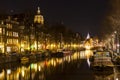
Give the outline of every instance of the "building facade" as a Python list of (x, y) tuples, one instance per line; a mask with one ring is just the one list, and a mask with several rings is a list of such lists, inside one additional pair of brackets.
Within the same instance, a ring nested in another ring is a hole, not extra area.
[(32, 22), (27, 21), (30, 20), (30, 16), (26, 17), (28, 18), (24, 17), (27, 15), (24, 15), (23, 19), (20, 20), (22, 21), (18, 20), (21, 16), (19, 17), (20, 16), (12, 17), (14, 16), (9, 16), (6, 18), (0, 20), (0, 53), (4, 53), (17, 52), (24, 52), (26, 50), (31, 50), (29, 51), (37, 50), (38, 48), (39, 43), (39, 39), (40, 33), (41, 33), (39, 29), (40, 29), (41, 25), (45, 24), (44, 23), (44, 19), (42, 15), (40, 13), (40, 9), (38, 6), (37, 14), (34, 15), (33, 20)]
[(18, 28), (19, 26), (19, 22), (17, 22), (15, 18), (14, 20), (12, 19), (11, 18), (9, 15), (8, 18), (3, 20), (1, 20), (0, 29), (0, 47), (1, 45), (0, 49), (2, 53), (12, 52), (16, 51), (14, 52), (18, 52), (19, 50), (19, 37), (18, 30), (19, 32)]

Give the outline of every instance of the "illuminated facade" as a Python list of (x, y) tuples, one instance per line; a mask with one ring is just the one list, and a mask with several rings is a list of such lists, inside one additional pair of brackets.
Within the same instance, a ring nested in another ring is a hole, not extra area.
[(28, 15), (26, 18), (26, 14), (23, 14), (24, 17), (23, 17), (25, 21), (26, 22), (22, 21), (21, 22), (19, 28), (19, 40), (20, 48), (20, 52), (23, 52), (27, 50), (32, 51), (38, 51), (36, 50), (40, 49), (41, 46), (40, 41), (41, 41), (40, 38), (42, 34), (41, 35), (42, 32), (40, 30), (41, 27), (44, 23), (44, 19), (42, 15), (41, 14), (39, 6), (38, 8), (36, 16), (35, 14), (31, 21), (34, 21), (29, 23), (28, 20), (29, 22), (31, 18), (30, 17), (32, 16)]
[(5, 28), (6, 30), (6, 25), (4, 25), (3, 21), (1, 21), (0, 28), (0, 53), (4, 53), (5, 49), (4, 50), (5, 44), (5, 39), (6, 35)]
[(8, 16), (7, 20), (5, 15), (3, 20), (2, 18), (0, 21), (0, 53), (4, 53), (17, 52), (24, 52), (26, 50), (34, 51), (40, 49), (41, 45), (40, 42), (40, 38), (43, 32), (40, 31), (41, 26), (44, 24), (44, 19), (42, 15), (41, 14), (40, 9), (38, 6), (37, 14), (31, 18), (31, 15), (27, 14), (28, 13), (15, 15), (9, 16)]
[(2, 53), (11, 52), (15, 51), (16, 52), (20, 51), (19, 50), (19, 41), (18, 28), (17, 28), (19, 24), (20, 23), (15, 20), (12, 20), (10, 16), (6, 19), (1, 21), (0, 28), (0, 49)]
[(44, 44), (46, 44), (46, 40), (42, 41), (43, 39), (42, 40), (43, 35), (45, 38), (46, 33), (45, 36), (43, 31), (42, 33), (42, 30), (41, 30), (44, 24), (44, 18), (42, 14), (41, 16), (41, 12), (39, 6), (37, 12), (37, 13), (34, 17), (34, 24), (32, 29), (30, 30), (32, 31), (31, 36), (34, 38), (31, 38), (32, 42), (31, 43), (31, 49), (33, 50), (37, 50), (37, 51), (44, 48), (44, 50), (46, 45)]
[(44, 24), (44, 19), (40, 12), (40, 8), (38, 7), (37, 13), (34, 18), (34, 23), (37, 23)]
[[(20, 52), (24, 52), (25, 50), (29, 49), (29, 35), (26, 34), (29, 30), (28, 28), (28, 31), (26, 31), (24, 23), (23, 25), (22, 23), (19, 27), (19, 40), (20, 48)], [(26, 32), (26, 33), (25, 33), (25, 32)]]
[(89, 32), (84, 43), (85, 50), (86, 49), (91, 49), (93, 46), (93, 40), (94, 39), (90, 38), (90, 35)]

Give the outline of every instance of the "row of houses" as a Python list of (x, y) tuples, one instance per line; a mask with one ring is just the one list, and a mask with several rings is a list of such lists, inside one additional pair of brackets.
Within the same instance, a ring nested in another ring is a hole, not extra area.
[[(33, 21), (29, 24), (29, 22), (28, 22), (26, 17), (23, 17), (25, 18), (21, 20), (23, 21), (19, 21), (19, 20), (18, 16), (14, 17), (12, 16), (8, 16), (4, 18), (1, 18), (0, 21), (0, 53), (18, 52), (21, 52), (28, 49), (34, 50), (36, 48), (36, 44), (38, 44), (38, 42), (36, 42), (36, 38), (35, 37), (36, 31), (34, 25), (37, 25), (35, 24), (39, 25), (39, 27), (44, 24), (44, 19), (40, 12), (40, 8), (38, 7), (37, 13), (38, 14), (34, 15)], [(24, 21), (25, 19), (26, 21), (26, 22)], [(30, 24), (33, 23), (32, 25)], [(38, 50), (38, 45), (37, 48)], [(21, 16), (20, 17), (21, 19)]]

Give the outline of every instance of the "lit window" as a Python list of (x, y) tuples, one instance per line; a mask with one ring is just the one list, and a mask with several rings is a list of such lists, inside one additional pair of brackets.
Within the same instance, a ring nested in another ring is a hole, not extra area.
[(7, 30), (7, 37), (9, 33), (8, 32)]
[(13, 39), (13, 44), (18, 44), (18, 39)]
[(13, 32), (13, 36), (16, 37), (18, 37), (18, 33), (17, 32)]
[(11, 31), (7, 31), (7, 36), (12, 36), (12, 32)]
[(9, 44), (12, 44), (12, 39), (7, 39), (7, 43)]
[(7, 28), (12, 29), (12, 24), (6, 24), (7, 26)]

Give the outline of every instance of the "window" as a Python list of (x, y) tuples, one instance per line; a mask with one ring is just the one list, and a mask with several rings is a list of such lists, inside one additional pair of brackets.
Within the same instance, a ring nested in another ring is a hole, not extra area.
[(12, 44), (12, 39), (7, 39), (7, 43), (9, 44)]
[(12, 36), (12, 32), (11, 31), (7, 31), (7, 36)]
[(9, 33), (8, 32), (7, 30), (7, 37)]
[(18, 44), (18, 39), (13, 39), (13, 44)]
[(12, 29), (12, 24), (6, 24), (8, 29)]
[(13, 32), (13, 36), (16, 37), (18, 37), (18, 33), (17, 32)]

